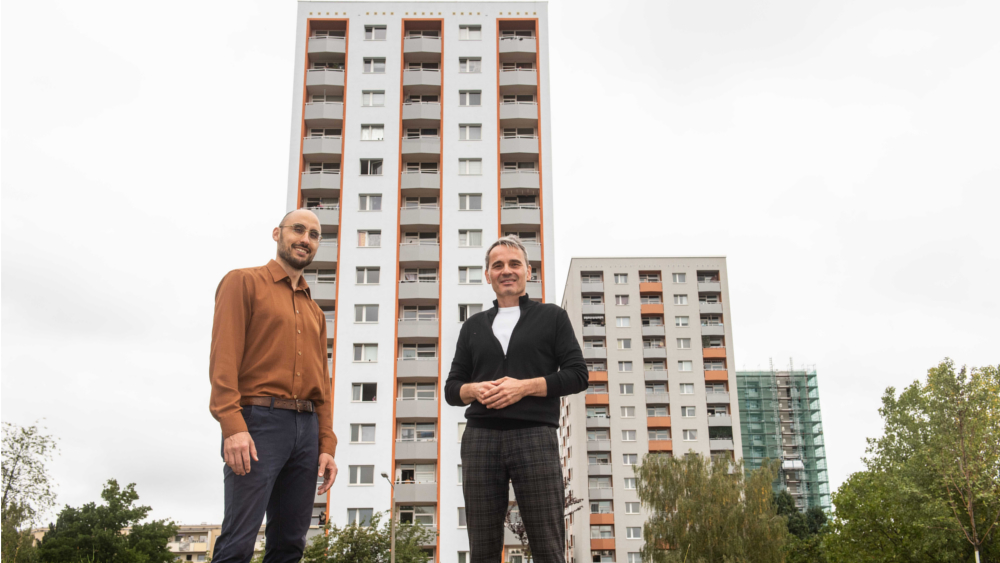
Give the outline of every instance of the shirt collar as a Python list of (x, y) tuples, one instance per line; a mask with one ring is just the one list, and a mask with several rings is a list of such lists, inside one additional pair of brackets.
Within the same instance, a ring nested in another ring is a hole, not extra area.
[[(523, 309), (526, 304), (530, 303), (529, 295), (526, 292), (519, 297), (519, 308)], [(493, 306), (494, 310), (499, 310), (498, 300), (493, 300)]]
[[(282, 266), (273, 259), (271, 259), (266, 266), (271, 275), (273, 282), (276, 283), (289, 278), (289, 276)], [(304, 276), (300, 276), (298, 289), (300, 289), (311, 295), (311, 291), (306, 281)]]

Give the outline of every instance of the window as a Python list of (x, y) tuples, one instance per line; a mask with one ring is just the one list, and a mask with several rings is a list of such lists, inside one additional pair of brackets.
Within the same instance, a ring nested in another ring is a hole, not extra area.
[(376, 402), (377, 387), (377, 383), (356, 383), (352, 385), (352, 402)]
[(404, 463), (397, 466), (395, 480), (397, 484), (435, 483), (436, 476), (435, 474), (436, 468), (435, 464), (416, 464)]
[(685, 294), (676, 294), (673, 296), (675, 305), (688, 305), (688, 296)]
[(365, 40), (369, 40), (382, 41), (386, 40), (386, 26), (365, 25)]
[(726, 370), (725, 361), (723, 360), (705, 360), (704, 365), (704, 369), (707, 371), (715, 371)]
[(361, 175), (382, 175), (383, 163), (382, 159), (361, 159)]
[(602, 418), (600, 419), (608, 418), (608, 412), (607, 407), (603, 406), (591, 406), (586, 408), (586, 417), (589, 418)]
[(349, 468), (349, 484), (354, 485), (373, 485), (374, 465), (351, 465)]
[(588, 489), (611, 489), (612, 487), (610, 477), (589, 477), (588, 482)]
[(475, 90), (477, 91), (459, 91), (459, 105), (464, 107), (479, 106), (481, 105), (481, 91)]
[(614, 283), (617, 284), (624, 284), (628, 283), (628, 275), (626, 274), (614, 274)]
[(642, 539), (642, 533), (641, 535), (642, 527), (627, 527), (626, 530), (627, 533), (626, 536), (627, 539)]
[(459, 210), (482, 210), (482, 194), (459, 194)]
[(351, 443), (375, 443), (375, 424), (351, 424)]
[(590, 525), (591, 535), (591, 539), (607, 539), (614, 538), (614, 525)]
[(482, 159), (459, 159), (459, 168), (458, 175), (482, 175)]
[(459, 140), (465, 141), (476, 140), (481, 140), (482, 136), (482, 126), (478, 124), (470, 125), (472, 124), (463, 124), (459, 126)]
[(356, 284), (379, 284), (380, 267), (358, 267), (356, 270)]
[(584, 338), (583, 345), (584, 349), (601, 349), (605, 348), (605, 344), (604, 339), (598, 338)]
[(436, 385), (433, 383), (401, 383), (400, 388), (399, 400), (434, 400), (436, 397)]
[(470, 57), (466, 58), (459, 58), (459, 73), (480, 73), (482, 69), (481, 57)]
[(458, 485), (462, 485), (464, 480), (463, 478), (463, 474), (462, 465), (458, 463), (457, 468), (457, 483)]
[(618, 372), (632, 372), (632, 361), (618, 361)]
[(645, 360), (644, 363), (644, 371), (665, 371), (665, 362), (662, 360)]
[(647, 327), (658, 327), (663, 326), (663, 318), (659, 316), (641, 316), (642, 326)]
[(626, 317), (616, 317), (616, 326), (622, 328), (626, 327), (630, 327), (630, 317), (624, 316)]
[(680, 383), (680, 394), (685, 395), (689, 395), (694, 394), (694, 383)]
[(722, 319), (720, 315), (701, 315), (701, 326), (722, 326)]
[(623, 406), (624, 407), (620, 407), (620, 413), (621, 418), (635, 418), (635, 407), (631, 406), (627, 407)]
[(693, 406), (681, 406), (681, 416), (684, 418), (694, 418), (695, 416), (696, 408)]
[(592, 514), (613, 514), (613, 504), (611, 500), (590, 500), (590, 510)]
[(461, 442), (466, 428), (466, 424), (465, 422), (461, 422), (459, 423), (458, 424), (458, 442)]
[(587, 305), (599, 304), (603, 304), (603, 294), (582, 294), (582, 304)]
[(481, 25), (459, 25), (459, 40), (473, 40), (477, 41), (481, 40), (482, 36)]
[(310, 103), (343, 103), (343, 95), (325, 94), (313, 94), (310, 98)]
[(384, 91), (362, 91), (362, 105), (368, 107), (379, 107), (384, 106), (385, 96)]
[(683, 435), (683, 441), (697, 441), (697, 431), (692, 429), (682, 431)]
[(685, 327), (689, 326), (689, 316), (675, 316), (675, 327)]
[(625, 478), (624, 481), (624, 489), (628, 490), (632, 490), (636, 489), (636, 479), (634, 478)]
[(473, 315), (482, 311), (483, 306), (480, 304), (459, 304), (459, 322), (463, 322)]
[(648, 440), (670, 440), (671, 436), (670, 429), (649, 429), (647, 433), (648, 433)]
[(382, 141), (384, 138), (384, 127), (381, 123), (377, 125), (361, 125), (361, 140), (366, 141)]
[(599, 283), (603, 282), (603, 276), (601, 272), (581, 272), (581, 283)]
[(316, 283), (336, 283), (336, 270), (328, 269), (323, 269), (317, 270), (311, 269), (309, 270), (304, 270), (303, 276), (308, 284)]
[(664, 417), (669, 416), (669, 408), (666, 406), (647, 406), (646, 413), (647, 411), (647, 417)]
[(378, 231), (358, 231), (358, 247), (380, 247), (381, 231), (377, 230)]
[(432, 343), (423, 344), (411, 343), (403, 343), (400, 348), (400, 359), (405, 360), (413, 360), (432, 359), (436, 358), (436, 345)]
[(466, 511), (465, 507), (458, 507), (458, 528), (466, 528), (467, 526)]
[(623, 454), (623, 464), (627, 466), (633, 466), (638, 464), (638, 459), (637, 454)]
[(434, 527), (435, 506), (399, 506), (398, 514), (400, 523), (413, 523), (430, 527)]
[(435, 423), (414, 423), (400, 423), (399, 428), (399, 441), (404, 442), (414, 442), (418, 441), (423, 442), (435, 441), (436, 437), (435, 432)]
[(660, 282), (660, 272), (639, 272), (639, 283), (656, 283)]
[(676, 340), (678, 349), (691, 349), (691, 338), (678, 338)]
[(331, 128), (311, 128), (308, 137), (313, 138), (340, 138), (342, 131), (341, 129)]
[(686, 281), (686, 274), (684, 273), (673, 273), (672, 276), (673, 283), (685, 283)]
[(385, 58), (363, 58), (363, 73), (372, 73), (385, 74)]
[(405, 305), (400, 307), (399, 316), (399, 320), (404, 321), (428, 321), (437, 320), (437, 310), (436, 305)]
[(378, 314), (379, 306), (377, 305), (355, 305), (355, 323), (378, 323)]
[(634, 384), (629, 384), (622, 383), (620, 386), (620, 395), (634, 395)]
[(373, 513), (373, 508), (350, 508), (347, 510), (348, 514), (348, 525), (354, 525), (362, 527), (368, 527)]
[(681, 372), (688, 372), (692, 371), (692, 365), (693, 365), (692, 361), (678, 361), (678, 370)]
[(378, 344), (354, 344), (354, 362), (377, 362), (377, 356)]
[(636, 441), (636, 430), (622, 430), (622, 441)]
[(482, 267), (476, 267), (459, 267), (459, 284), (482, 284)]
[(627, 563), (642, 563), (641, 554), (640, 552), (627, 552)]
[(482, 247), (482, 230), (459, 230), (459, 247)]
[(631, 339), (618, 339), (618, 349), (622, 350), (631, 349)]

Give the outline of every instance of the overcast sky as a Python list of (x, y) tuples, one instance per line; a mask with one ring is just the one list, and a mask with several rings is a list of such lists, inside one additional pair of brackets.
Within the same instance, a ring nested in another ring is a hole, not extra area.
[[(556, 282), (560, 297), (571, 256), (728, 255), (736, 368), (813, 363), (818, 371), (832, 489), (860, 468), (866, 438), (879, 433), (879, 398), (887, 386), (904, 387), (946, 356), (971, 365), (997, 363), (1000, 261), (997, 245), (1000, 132), (1000, 5), (995, 2), (754, 1), (592, 2), (557, 0), (550, 5)], [(272, 0), (143, 2), (6, 0), (2, 25), (2, 419), (24, 425), (40, 418), (61, 441), (61, 455), (51, 466), (62, 504), (96, 501), (104, 479), (134, 482), (155, 516), (185, 523), (222, 522), (219, 428), (207, 411), (207, 365), (214, 289), (226, 270), (262, 264), (275, 253), (270, 232), (285, 208), (296, 3)]]

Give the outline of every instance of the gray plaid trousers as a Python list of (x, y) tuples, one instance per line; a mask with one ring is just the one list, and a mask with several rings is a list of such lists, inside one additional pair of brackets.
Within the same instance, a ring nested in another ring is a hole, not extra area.
[(535, 563), (565, 563), (564, 494), (557, 429), (552, 427), (500, 430), (467, 427), (462, 438), (461, 449), (464, 494), (470, 550), (471, 563), (500, 563), (504, 542), (504, 520), (509, 502), (508, 482), (512, 483)]

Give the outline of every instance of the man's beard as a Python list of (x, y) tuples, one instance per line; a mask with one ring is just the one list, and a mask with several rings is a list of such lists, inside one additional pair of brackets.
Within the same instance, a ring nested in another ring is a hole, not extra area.
[(288, 264), (297, 269), (303, 269), (312, 262), (315, 254), (309, 254), (304, 258), (300, 258), (293, 254), (291, 245), (281, 244), (279, 247), (279, 256), (288, 263)]

